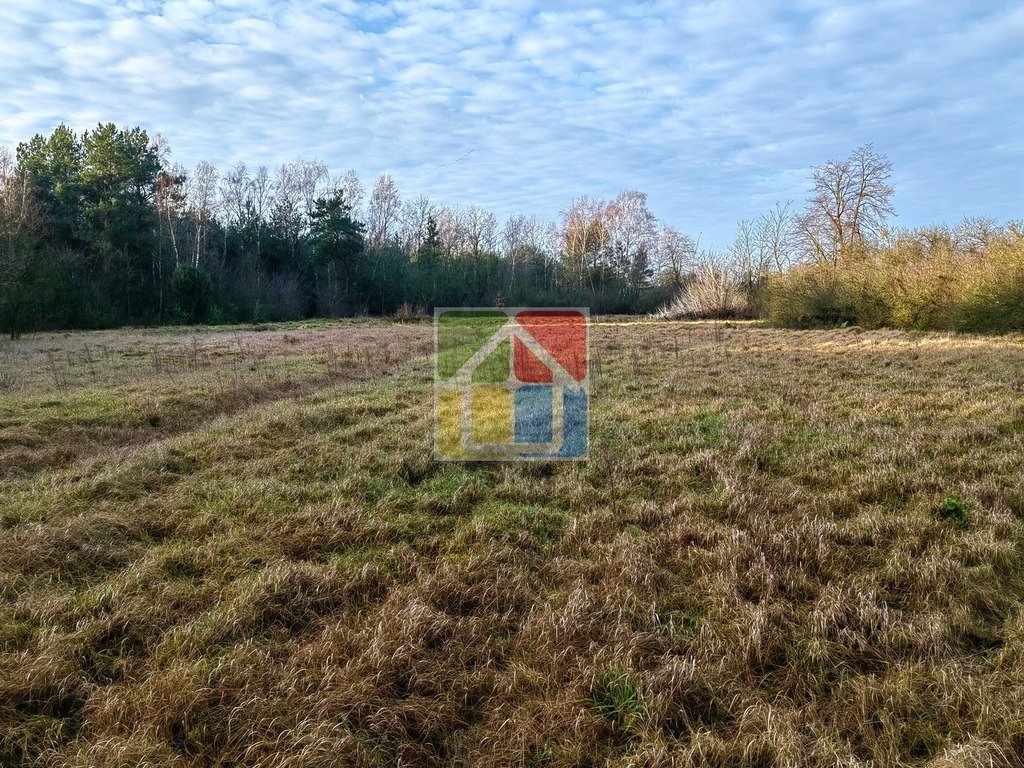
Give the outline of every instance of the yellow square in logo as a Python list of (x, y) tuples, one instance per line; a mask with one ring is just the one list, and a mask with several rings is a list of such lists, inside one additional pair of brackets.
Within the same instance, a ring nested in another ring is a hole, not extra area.
[(461, 442), (461, 394), (459, 389), (441, 391), (437, 393), (437, 414), (438, 420), (437, 443), (437, 449), (440, 454), (449, 458), (461, 458), (466, 455)]
[(512, 443), (512, 396), (508, 388), (503, 386), (473, 385), (471, 391), (472, 442), (479, 444), (497, 444), (506, 445)]

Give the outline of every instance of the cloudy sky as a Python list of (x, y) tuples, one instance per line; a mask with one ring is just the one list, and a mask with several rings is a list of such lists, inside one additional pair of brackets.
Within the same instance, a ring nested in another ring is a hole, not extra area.
[(578, 195), (611, 196), (624, 187), (642, 189), (656, 214), (713, 246), (728, 244), (736, 220), (755, 215), (778, 199), (804, 200), (810, 167), (871, 141), (894, 162), (900, 225), (953, 222), (966, 214), (987, 214), (1000, 219), (1024, 218), (1024, 7), (1011, 2), (878, 0), (576, 2), (404, 0), (385, 3), (242, 0), (141, 0), (88, 2), (0, 0), (0, 144), (14, 144), (63, 122), (84, 129), (101, 120), (141, 126), (170, 140), (174, 160), (188, 166), (205, 159), (224, 167), (237, 160), (273, 166), (299, 156), (324, 160), (336, 173), (354, 167), (365, 180), (389, 169), (404, 195), (425, 194), (451, 204), (481, 203), (501, 215), (520, 210), (551, 218)]

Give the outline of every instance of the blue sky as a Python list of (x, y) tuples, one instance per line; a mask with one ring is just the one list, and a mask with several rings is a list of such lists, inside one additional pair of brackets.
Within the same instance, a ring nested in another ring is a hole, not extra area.
[(728, 245), (737, 219), (753, 217), (776, 201), (805, 199), (810, 167), (871, 141), (894, 162), (900, 226), (956, 221), (966, 214), (987, 214), (1002, 220), (1024, 216), (1024, 5), (1004, 2), (722, 0), (715, 2), (570, 3), (497, 0), (470, 4), (431, 0), (402, 0), (393, 3), (140, 0), (76, 3), (3, 0), (0, 15), (5, 34), (0, 70), (0, 143), (11, 145), (63, 122), (82, 129), (101, 121), (140, 125), (169, 139), (175, 161), (278, 165), (299, 156), (324, 160), (336, 174), (354, 167), (366, 181), (388, 169), (404, 195), (424, 194), (451, 204), (481, 203), (502, 216), (518, 210), (552, 218), (579, 194), (608, 197), (627, 187), (646, 191), (655, 214), (713, 247)]

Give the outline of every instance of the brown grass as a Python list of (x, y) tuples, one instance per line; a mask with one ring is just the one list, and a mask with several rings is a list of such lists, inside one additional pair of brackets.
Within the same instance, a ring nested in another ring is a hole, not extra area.
[(705, 262), (667, 305), (658, 310), (656, 316), (661, 320), (684, 319), (724, 319), (742, 317), (753, 317), (757, 314), (750, 311), (749, 302), (739, 278), (729, 269)]
[[(1, 396), (0, 765), (93, 766), (967, 766), (1020, 765), (1024, 744), (1024, 581), (1022, 574), (1024, 347), (1019, 339), (855, 331), (785, 332), (756, 326), (603, 321), (593, 327), (592, 456), (582, 464), (467, 464), (431, 462), (430, 325), (355, 325), (268, 332), (266, 361), (221, 391), (217, 371), (228, 377), (232, 334), (201, 337), (210, 366), (133, 375), (123, 353), (89, 383), (70, 365), (67, 385), (21, 370), (17, 389)], [(115, 334), (22, 340), (40, 353), (119, 343)], [(332, 367), (323, 347), (358, 351)], [(191, 333), (160, 337), (189, 354)], [(951, 496), (967, 505), (962, 520), (943, 511)]]

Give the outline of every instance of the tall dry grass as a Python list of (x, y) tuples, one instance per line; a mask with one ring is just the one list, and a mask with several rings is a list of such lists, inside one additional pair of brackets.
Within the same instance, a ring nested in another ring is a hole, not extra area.
[(660, 319), (725, 319), (746, 316), (750, 305), (739, 280), (733, 271), (721, 265), (706, 263), (699, 267), (672, 301), (655, 314)]

